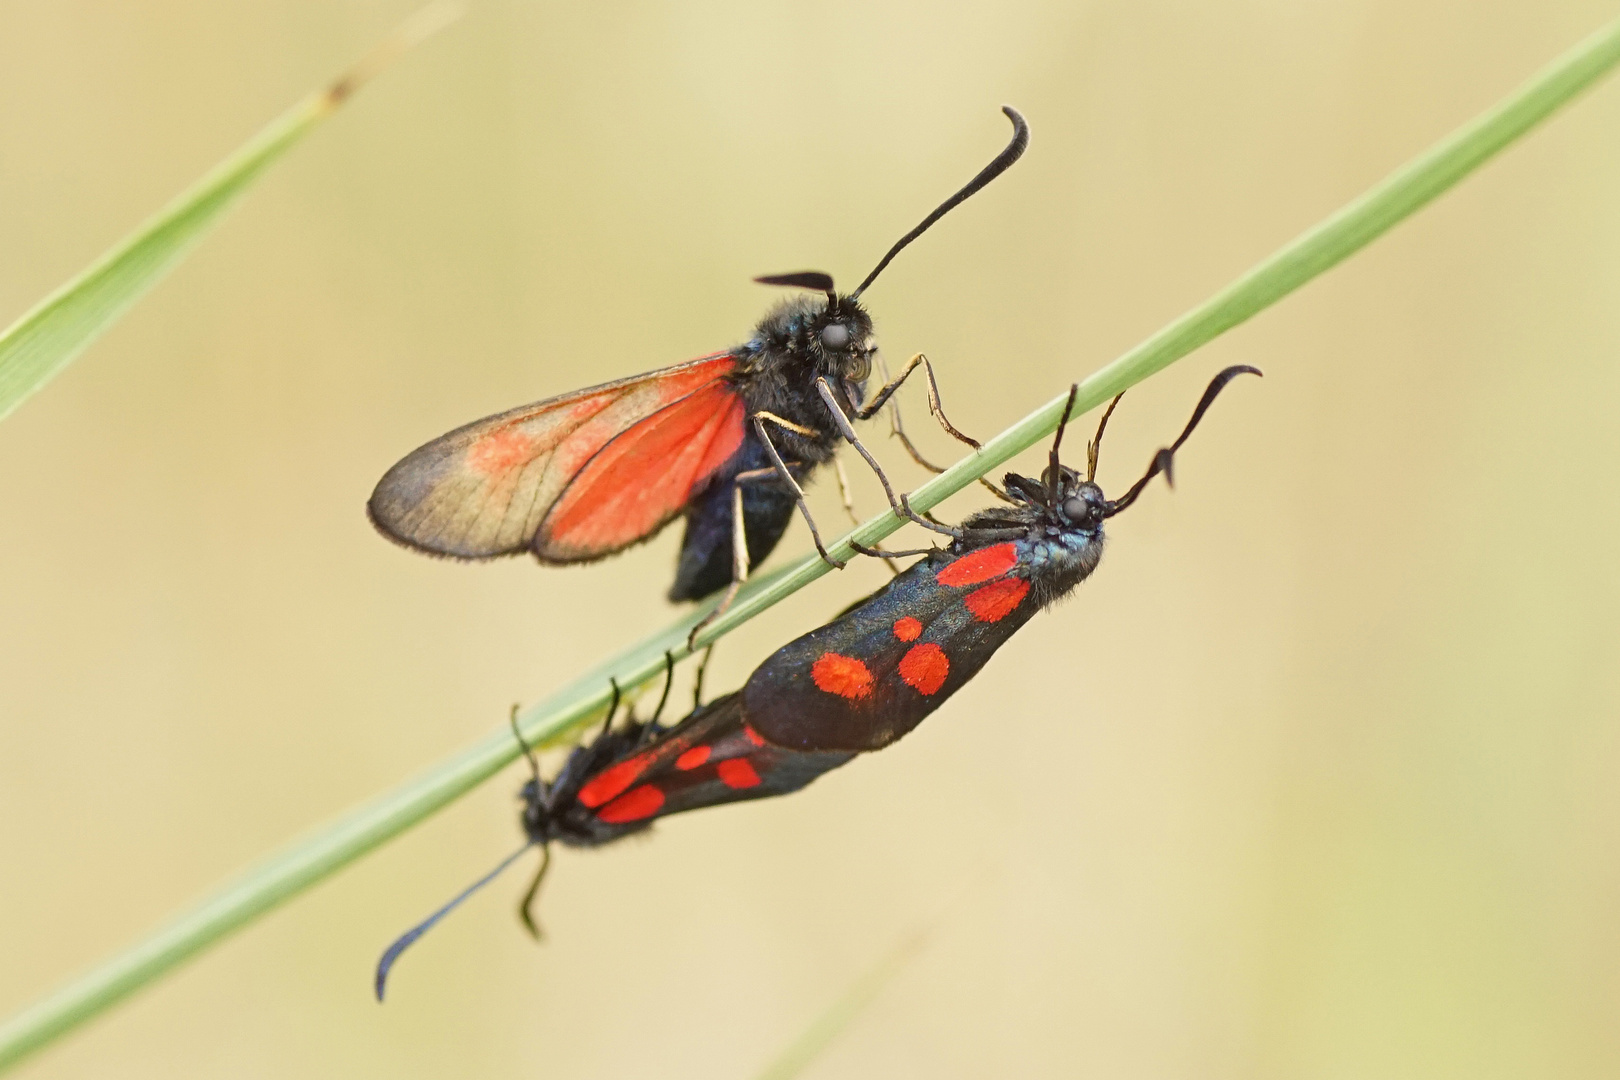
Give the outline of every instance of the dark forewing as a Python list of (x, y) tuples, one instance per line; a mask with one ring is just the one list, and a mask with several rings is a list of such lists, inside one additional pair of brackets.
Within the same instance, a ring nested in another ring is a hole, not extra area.
[(944, 553), (928, 556), (845, 614), (780, 649), (755, 671), (742, 691), (750, 723), (769, 742), (806, 751), (867, 751), (885, 747), (912, 729), (977, 672), (999, 646), (1038, 609), (1018, 561), (1019, 546), (1008, 541), (954, 557)]
[(605, 770), (580, 789), (572, 813), (592, 818), (587, 830), (603, 836), (602, 825), (630, 832), (658, 817), (702, 807), (785, 794), (798, 790), (821, 774), (847, 762), (854, 754), (842, 752), (797, 752), (769, 744), (746, 723), (741, 693), (733, 693), (704, 706), (639, 752)]
[[(368, 501), (368, 513), (381, 532), (398, 542), (431, 553), (468, 558), (486, 558), (520, 552), (530, 547), (543, 520), (578, 473), (612, 441), (681, 401), (700, 394), (714, 413), (729, 409), (735, 397), (724, 379), (737, 365), (732, 353), (718, 354), (550, 399), (482, 419), (437, 438), (403, 458), (384, 475)], [(655, 472), (646, 479), (655, 488), (660, 478)]]

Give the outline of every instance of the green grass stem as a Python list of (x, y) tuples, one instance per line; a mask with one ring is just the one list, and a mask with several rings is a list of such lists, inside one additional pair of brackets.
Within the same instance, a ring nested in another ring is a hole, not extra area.
[(71, 362), (178, 263), (262, 173), (396, 55), (440, 28), (456, 13), (444, 5), (434, 5), (411, 19), (366, 59), (322, 90), (311, 94), (279, 116), (131, 234), (0, 332), (0, 420), (7, 416)]
[[(1092, 408), (1184, 356), (1323, 273), (1429, 202), (1620, 63), (1620, 21), (1614, 22), (1555, 61), (1504, 100), (1287, 245), (1235, 282), (1080, 383), (1077, 411)], [(323, 879), (478, 785), (516, 758), (517, 747), (503, 726), (475, 745), (394, 790), (316, 831), (126, 952), (115, 957), (0, 1026), (0, 1069), (10, 1066), (312, 884)], [(609, 675), (627, 687), (658, 674), (666, 648), (685, 656), (684, 638), (696, 615), (689, 615), (521, 714), (520, 725), (529, 739), (553, 743), (600, 712), (607, 704)], [(911, 498), (918, 509), (929, 509), (1054, 431), (1064, 398), (1061, 394), (916, 490)], [(699, 644), (716, 639), (828, 571), (818, 559), (809, 556), (750, 586), (727, 614), (708, 626)], [(834, 555), (851, 556), (850, 539), (873, 545), (900, 527), (901, 521), (886, 511), (832, 545)]]

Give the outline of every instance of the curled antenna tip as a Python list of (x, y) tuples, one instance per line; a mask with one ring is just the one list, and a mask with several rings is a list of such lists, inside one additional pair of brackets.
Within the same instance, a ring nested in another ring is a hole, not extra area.
[(1173, 467), (1174, 455), (1168, 448), (1158, 450), (1155, 456), (1154, 467), (1163, 473), (1168, 487), (1174, 489)]
[(1029, 140), (1029, 127), (1021, 112), (1010, 104), (1004, 104), (1001, 108), (1002, 113), (1013, 123), (1015, 130), (1013, 145), (1017, 148), (1014, 152), (1014, 160), (1027, 148)]
[(405, 52), (429, 38), (462, 17), (465, 12), (463, 5), (452, 0), (440, 0), (421, 9), (404, 21), (373, 50), (335, 80), (322, 95), (322, 104), (329, 110), (341, 105), (363, 85)]
[(1014, 125), (1013, 137), (1005, 148), (966, 185), (937, 207), (917, 226), (895, 243), (866, 277), (850, 295), (851, 299), (858, 299), (897, 254), (952, 209), (984, 187), (1018, 160), (1029, 145), (1029, 127), (1019, 111), (1004, 104), (1002, 111)]

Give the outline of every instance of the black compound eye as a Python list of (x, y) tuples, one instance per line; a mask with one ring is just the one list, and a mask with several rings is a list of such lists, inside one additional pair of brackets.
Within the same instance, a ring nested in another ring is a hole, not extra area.
[(848, 347), (851, 339), (850, 329), (842, 323), (831, 323), (822, 329), (820, 336), (821, 343), (824, 348), (835, 351), (840, 351)]
[(1086, 521), (1093, 510), (1091, 504), (1084, 499), (1074, 495), (1064, 501), (1061, 508), (1064, 515), (1071, 521), (1078, 524)]

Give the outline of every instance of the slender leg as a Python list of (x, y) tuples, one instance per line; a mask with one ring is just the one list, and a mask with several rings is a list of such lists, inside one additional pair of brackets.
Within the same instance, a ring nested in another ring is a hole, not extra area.
[(954, 537), (960, 535), (957, 530), (932, 522), (913, 511), (903, 495), (897, 495), (887, 477), (874, 457), (863, 445), (825, 379), (817, 377), (816, 386), (845, 439), (850, 442), (866, 461), (880, 481), (893, 511), (898, 516), (928, 528)]
[(822, 540), (801, 488), (788, 469), (765, 430), (764, 419), (769, 418), (793, 430), (804, 430), (779, 419), (766, 412), (754, 415), (753, 421), (756, 432), (772, 461), (775, 472), (794, 494), (798, 507), (808, 526), (814, 543), (823, 561), (836, 569), (843, 569), (846, 563), (833, 558), (828, 552)]
[(610, 676), (610, 684), (612, 692), (603, 728), (598, 738), (605, 736), (611, 728), (613, 720), (621, 699), (621, 691), (615, 677)]
[(705, 650), (702, 659), (699, 664), (695, 675), (693, 693), (693, 712), (702, 707), (702, 694), (706, 670), (714, 650), (712, 642)]
[(833, 462), (839, 486), (842, 503), (848, 517), (854, 525), (859, 526), (861, 522), (854, 509), (852, 492), (847, 474), (843, 466), (841, 458), (835, 457)]
[(541, 844), (542, 860), (529, 888), (520, 902), (519, 909), (520, 919), (533, 938), (537, 941), (543, 940), (543, 934), (539, 925), (533, 915), (532, 908), (549, 866), (550, 860), (549, 844)]
[[(904, 430), (899, 401), (892, 393), (887, 405), (890, 419), (891, 435), (899, 440), (908, 454), (915, 462), (928, 471), (937, 474), (944, 471), (944, 467), (938, 466), (923, 457)], [(880, 350), (874, 355), (879, 373), (887, 389), (891, 382), (886, 362)]]
[(672, 651), (666, 650), (665, 655), (665, 670), (666, 676), (661, 696), (649, 726), (657, 727), (663, 711), (668, 701), (672, 685), (675, 665)]
[(958, 430), (948, 419), (943, 412), (936, 379), (930, 363), (924, 354), (918, 353), (912, 357), (899, 375), (879, 391), (867, 405), (857, 412), (855, 419), (865, 420), (876, 414), (914, 370), (921, 366), (925, 372), (930, 411), (943, 429), (959, 441), (978, 449), (982, 444)]
[(770, 421), (783, 428), (806, 437), (815, 437), (818, 433), (807, 427), (794, 423), (767, 411), (763, 410), (753, 415)]
[[(747, 548), (743, 508), (742, 480), (751, 474), (744, 473), (733, 480), (733, 570), (732, 579), (720, 601), (710, 612), (693, 627), (688, 636), (687, 643), (688, 651), (693, 648), (697, 634), (729, 608), (749, 574), (750, 564)], [(768, 475), (774, 475), (774, 470), (768, 470)]]
[[(844, 508), (851, 521), (858, 527), (861, 523), (854, 509), (852, 494), (848, 477), (840, 457), (834, 457), (834, 464)], [(858, 553), (882, 559), (893, 576), (898, 576), (900, 571), (890, 554), (879, 547), (870, 547), (851, 541), (851, 545)]]
[[(899, 386), (919, 364), (924, 367), (928, 385), (931, 412), (948, 432), (978, 449), (980, 444), (956, 430), (944, 416), (932, 367), (923, 354), (914, 356), (900, 376), (890, 382), (886, 364), (879, 353), (877, 357), (880, 372), (886, 384), (875, 400), (857, 414), (858, 419), (868, 419), (882, 404), (882, 399), (887, 396), (892, 435), (899, 439), (903, 447), (916, 463), (934, 474), (945, 472), (944, 468), (933, 463), (923, 457), (904, 431), (898, 398), (892, 396)], [(1015, 502), (999, 486), (981, 476), (977, 482), (1003, 502)]]

